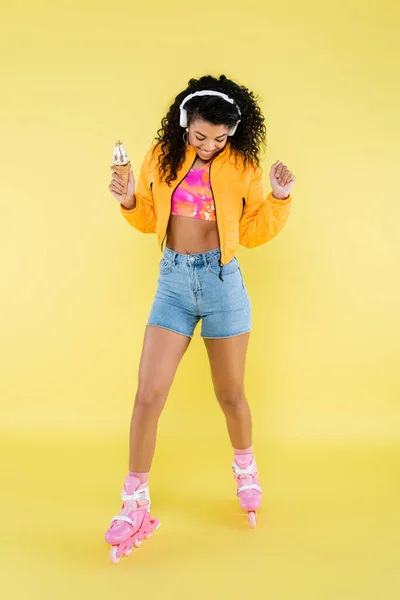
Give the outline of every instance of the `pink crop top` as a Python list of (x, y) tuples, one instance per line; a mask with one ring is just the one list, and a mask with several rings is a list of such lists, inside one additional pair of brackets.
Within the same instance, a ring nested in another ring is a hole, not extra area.
[(189, 172), (174, 192), (172, 198), (172, 215), (182, 216), (211, 221), (216, 221), (215, 207), (211, 191), (209, 174), (210, 162), (200, 169), (192, 169)]

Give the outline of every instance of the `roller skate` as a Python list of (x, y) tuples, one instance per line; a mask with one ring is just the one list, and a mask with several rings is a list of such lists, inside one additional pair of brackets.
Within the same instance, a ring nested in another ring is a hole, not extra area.
[(149, 493), (148, 483), (141, 483), (138, 478), (131, 476), (127, 476), (124, 481), (123, 489), (121, 496), (123, 502), (120, 514), (112, 518), (110, 527), (105, 534), (105, 541), (111, 545), (109, 556), (112, 563), (117, 564), (123, 555), (130, 556), (134, 546), (139, 548), (144, 539), (150, 538), (154, 530), (158, 529), (160, 522), (156, 519), (150, 518), (150, 509), (151, 503)]
[(237, 483), (237, 494), (241, 508), (247, 512), (249, 524), (254, 528), (256, 527), (256, 510), (260, 507), (262, 490), (259, 484), (257, 466), (253, 455), (236, 455), (232, 465), (235, 479)]

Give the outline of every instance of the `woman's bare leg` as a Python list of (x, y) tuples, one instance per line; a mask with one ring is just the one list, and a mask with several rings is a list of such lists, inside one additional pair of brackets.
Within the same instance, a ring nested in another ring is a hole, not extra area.
[(210, 339), (204, 338), (205, 345), (208, 353), (215, 393), (218, 401), (224, 413), (231, 442), (233, 447), (239, 449), (246, 449), (252, 445), (252, 422), (250, 409), (244, 391), (245, 362), (250, 333), (223, 339)]
[(164, 406), (178, 366), (192, 338), (155, 326), (146, 326), (144, 340), (139, 370), (138, 384), (130, 428), (130, 443), (129, 470), (136, 472), (149, 472), (155, 450), (158, 421)]

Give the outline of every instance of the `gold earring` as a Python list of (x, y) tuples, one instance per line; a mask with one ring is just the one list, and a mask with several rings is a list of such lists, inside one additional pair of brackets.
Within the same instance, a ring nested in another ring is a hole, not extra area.
[[(183, 135), (183, 139), (188, 146), (189, 144), (188, 133), (188, 129), (187, 127)], [(185, 134), (187, 134), (187, 136), (185, 139)]]

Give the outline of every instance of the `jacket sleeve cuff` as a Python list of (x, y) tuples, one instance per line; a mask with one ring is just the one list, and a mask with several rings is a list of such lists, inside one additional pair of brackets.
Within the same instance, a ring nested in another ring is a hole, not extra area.
[(125, 207), (124, 206), (124, 205), (120, 203), (120, 209), (123, 214), (130, 214), (128, 215), (136, 214), (139, 204), (137, 200), (137, 198), (134, 199), (136, 199), (136, 203), (134, 208), (129, 209)]
[(284, 205), (290, 203), (292, 199), (291, 194), (286, 198), (284, 199), (279, 199), (275, 198), (272, 194), (272, 190), (271, 190), (268, 196), (268, 199), (272, 202)]

